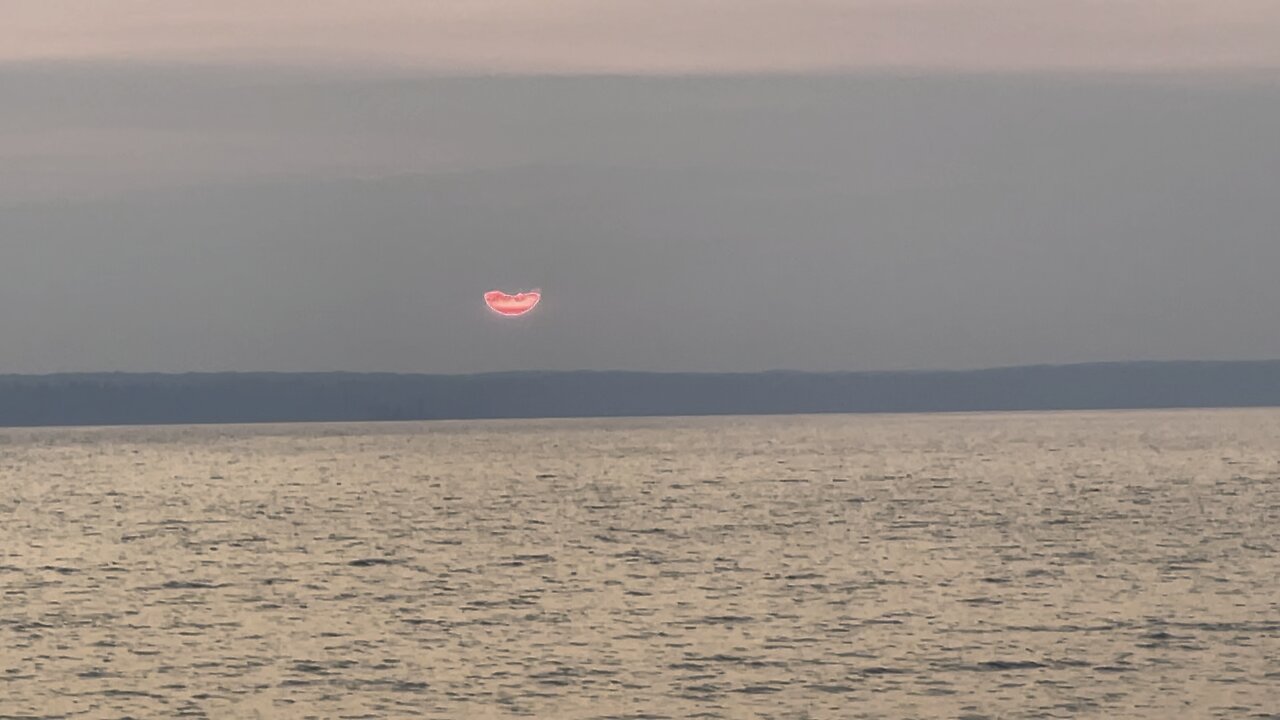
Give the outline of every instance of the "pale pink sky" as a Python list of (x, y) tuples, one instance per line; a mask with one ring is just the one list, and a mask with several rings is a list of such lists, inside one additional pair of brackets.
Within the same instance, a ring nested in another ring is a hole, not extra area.
[(966, 70), (1141, 70), (1245, 68), (1280, 68), (1280, 0), (0, 0), (0, 60), (116, 60), (398, 66), (441, 72), (636, 73), (776, 71), (821, 71), (885, 67)]

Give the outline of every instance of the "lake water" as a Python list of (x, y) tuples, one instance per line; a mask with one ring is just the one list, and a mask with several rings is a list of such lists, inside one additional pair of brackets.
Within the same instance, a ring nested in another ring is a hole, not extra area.
[(0, 717), (153, 718), (490, 718), (1233, 718), (1280, 717), (1280, 410), (693, 418), (384, 424), (0, 430)]

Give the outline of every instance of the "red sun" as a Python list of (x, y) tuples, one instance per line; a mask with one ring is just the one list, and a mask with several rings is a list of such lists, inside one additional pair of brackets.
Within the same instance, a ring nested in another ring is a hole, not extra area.
[(528, 313), (539, 303), (541, 295), (539, 290), (526, 291), (511, 295), (499, 290), (495, 290), (485, 293), (485, 302), (492, 311), (503, 316), (519, 316)]

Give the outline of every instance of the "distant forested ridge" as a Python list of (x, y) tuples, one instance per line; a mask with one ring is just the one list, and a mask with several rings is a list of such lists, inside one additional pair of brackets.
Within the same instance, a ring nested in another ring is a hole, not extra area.
[(413, 375), (346, 373), (268, 373), (0, 375), (0, 426), (345, 421), (561, 417), (960, 411), (1280, 406), (1280, 361), (1251, 362), (1147, 362), (1015, 367), (969, 371), (814, 373), (784, 371), (752, 373), (529, 372), (458, 375)]

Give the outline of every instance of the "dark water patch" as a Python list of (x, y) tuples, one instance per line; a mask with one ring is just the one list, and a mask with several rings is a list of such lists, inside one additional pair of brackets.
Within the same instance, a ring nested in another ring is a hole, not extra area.
[(751, 616), (727, 615), (711, 615), (683, 622), (677, 624), (712, 625), (727, 625), (753, 622), (755, 619)]
[(1194, 636), (1183, 636), (1177, 635), (1160, 630), (1143, 634), (1142, 639), (1161, 643), (1165, 642), (1182, 641), (1194, 640)]
[(84, 693), (87, 695), (91, 695), (95, 694), (107, 697), (139, 697), (160, 700), (166, 699), (161, 695), (145, 691), (114, 688), (110, 688), (93, 693)]
[(1129, 628), (1133, 625), (1122, 623), (1114, 624), (1082, 625), (996, 625), (972, 628), (957, 628), (948, 630), (947, 632), (957, 634), (975, 634), (980, 635), (997, 634), (1014, 632), (1051, 633), (1060, 633), (1064, 634), (1077, 633), (1112, 632)]
[(912, 671), (906, 669), (882, 666), (872, 666), (856, 670), (857, 674), (870, 677), (892, 675), (902, 675), (911, 674)]
[(430, 688), (430, 684), (423, 681), (337, 678), (330, 682), (331, 685), (353, 692), (365, 692), (369, 691), (420, 694), (427, 692)]
[(658, 535), (673, 538), (681, 538), (682, 536), (666, 528), (657, 527), (649, 528), (625, 528), (613, 526), (608, 526), (605, 531), (610, 532), (643, 535)]
[(169, 590), (193, 590), (216, 589), (230, 586), (230, 583), (218, 583), (206, 581), (185, 581), (173, 580), (145, 589), (152, 590), (160, 589)]
[(474, 600), (467, 603), (462, 607), (463, 611), (472, 611), (496, 608), (506, 608), (525, 607), (532, 606), (537, 604), (535, 600), (524, 597), (516, 597), (512, 598), (499, 600)]
[(1247, 634), (1256, 633), (1269, 633), (1280, 632), (1280, 622), (1263, 621), (1259, 622), (1171, 622), (1161, 623), (1168, 626), (1211, 632), (1234, 632)]
[(0, 622), (0, 625), (9, 625), (13, 630), (18, 631), (49, 629), (53, 629), (55, 625), (39, 621), (14, 621), (5, 620)]
[(623, 560), (627, 562), (643, 562), (656, 565), (667, 563), (667, 558), (660, 553), (643, 551), (639, 549), (632, 549), (612, 555), (613, 558)]
[(389, 565), (398, 564), (400, 561), (388, 558), (363, 558), (350, 561), (346, 565), (356, 567), (368, 567)]
[(559, 686), (567, 686), (579, 683), (588, 673), (578, 668), (562, 667), (548, 671), (530, 674), (528, 678), (542, 685)]
[(830, 694), (851, 694), (858, 690), (852, 686), (844, 685), (819, 684), (805, 686), (809, 689), (818, 692)]
[(961, 599), (960, 602), (968, 605), (979, 606), (990, 606), (1003, 605), (1004, 601), (999, 599), (980, 596), (974, 597)]
[(329, 675), (333, 669), (344, 669), (352, 666), (356, 663), (349, 661), (345, 661), (333, 663), (310, 661), (296, 661), (291, 667), (292, 671), (310, 674)]
[(953, 664), (944, 666), (944, 669), (956, 671), (983, 672), (1003, 672), (1042, 669), (1048, 667), (1045, 663), (1034, 661), (1023, 661), (993, 660), (970, 664)]
[(693, 662), (741, 664), (746, 662), (751, 659), (744, 656), (724, 654), (717, 653), (712, 655), (685, 654), (686, 660)]
[(793, 648), (798, 645), (809, 644), (819, 644), (825, 642), (826, 638), (803, 636), (798, 637), (770, 637), (766, 638), (766, 648), (773, 646), (779, 648)]
[(712, 683), (705, 683), (697, 685), (689, 685), (682, 688), (689, 693), (695, 693), (703, 697), (712, 697), (720, 693), (724, 692), (724, 688), (720, 685)]
[(754, 659), (743, 662), (744, 667), (757, 668), (787, 668), (789, 664), (786, 660), (764, 660)]

